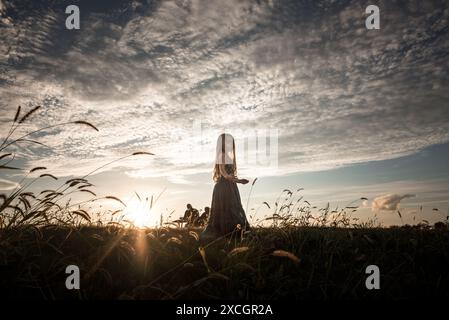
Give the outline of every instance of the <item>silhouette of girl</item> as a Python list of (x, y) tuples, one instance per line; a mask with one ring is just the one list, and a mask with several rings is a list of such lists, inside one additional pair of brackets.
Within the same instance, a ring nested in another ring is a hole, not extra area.
[(235, 151), (235, 145), (234, 138), (229, 134), (221, 134), (218, 139), (217, 144), (215, 165), (213, 175), (213, 179), (215, 182), (212, 199), (211, 209), (209, 221), (205, 229), (200, 236), (202, 240), (212, 239), (232, 233), (234, 231), (238, 230), (238, 226), (243, 229), (249, 229), (249, 225), (242, 205), (237, 183), (245, 184), (249, 183), (247, 179), (239, 179), (237, 176), (237, 169)]

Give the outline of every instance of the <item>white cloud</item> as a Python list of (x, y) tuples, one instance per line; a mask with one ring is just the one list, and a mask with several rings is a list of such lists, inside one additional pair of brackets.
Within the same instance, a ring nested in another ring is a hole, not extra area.
[(410, 194), (401, 195), (395, 194), (389, 194), (381, 196), (380, 196), (374, 199), (372, 203), (372, 207), (373, 211), (375, 210), (379, 211), (380, 210), (384, 210), (393, 211), (398, 210), (401, 200), (414, 197), (416, 195)]

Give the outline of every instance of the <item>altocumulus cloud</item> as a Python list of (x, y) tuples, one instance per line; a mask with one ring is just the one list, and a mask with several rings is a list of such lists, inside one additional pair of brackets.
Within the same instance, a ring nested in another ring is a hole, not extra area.
[[(84, 173), (113, 158), (140, 149), (150, 150), (160, 157), (150, 162), (139, 162), (140, 170), (134, 170), (135, 162), (123, 163), (131, 176), (161, 176), (179, 173), (185, 176), (210, 171), (216, 131), (246, 128), (279, 130), (279, 174), (327, 169), (354, 163), (393, 158), (413, 153), (430, 145), (449, 141), (448, 68), (449, 37), (448, 32), (449, 11), (446, 1), (407, 1), (404, 5), (390, 1), (378, 1), (382, 16), (381, 30), (366, 31), (364, 21), (364, 6), (358, 1), (187, 1), (48, 1), (0, 1), (0, 118), (0, 132), (8, 131), (5, 119), (10, 118), (19, 104), (25, 107), (38, 104), (44, 107), (29, 127), (83, 118), (100, 127), (100, 134), (88, 134), (76, 128), (49, 132), (38, 137), (54, 148), (54, 153), (44, 149), (23, 148), (17, 151), (31, 160), (29, 166), (48, 164), (43, 155), (52, 157), (52, 173), (64, 175), (68, 166), (75, 173)], [(79, 4), (81, 11), (81, 31), (64, 30), (64, 7), (69, 4)], [(206, 146), (193, 164), (185, 161), (187, 147), (199, 143)], [(198, 119), (203, 125), (202, 136), (192, 129), (192, 123)]]
[(386, 195), (380, 196), (374, 199), (372, 203), (372, 210), (384, 210), (393, 211), (398, 209), (401, 201), (402, 200), (406, 198), (411, 198), (416, 196), (412, 194), (399, 195), (397, 194), (388, 194)]

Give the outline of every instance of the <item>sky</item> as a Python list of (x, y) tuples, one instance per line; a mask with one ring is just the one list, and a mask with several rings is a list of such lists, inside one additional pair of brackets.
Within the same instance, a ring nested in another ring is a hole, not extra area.
[[(175, 210), (175, 216), (182, 215), (186, 202), (200, 208), (210, 204), (213, 187), (212, 172), (217, 136), (224, 131), (236, 138), (239, 175), (252, 180), (258, 178), (248, 203), (251, 184), (240, 186), (244, 208), (258, 208), (264, 200), (272, 204), (282, 190), (303, 188), (304, 198), (319, 206), (341, 207), (362, 197), (368, 197), (357, 214), (362, 220), (377, 216), (384, 225), (444, 220), (449, 213), (449, 108), (448, 104), (449, 42), (449, 6), (446, 1), (353, 1), (348, 0), (306, 1), (214, 1), (177, 0), (173, 1), (0, 1), (0, 136), (5, 137), (18, 105), (26, 111), (38, 105), (43, 107), (20, 129), (24, 132), (51, 124), (85, 119), (98, 127), (99, 133), (80, 126), (57, 128), (32, 136), (50, 147), (25, 144), (10, 149), (16, 153), (16, 163), (26, 169), (42, 165), (59, 178), (81, 176), (113, 160), (137, 151), (153, 152), (154, 156), (137, 156), (104, 168), (91, 178), (99, 194), (119, 196), (127, 202), (136, 202), (136, 192), (143, 197), (162, 194), (153, 212), (154, 216)], [(370, 3), (380, 7), (380, 30), (367, 30), (365, 9)], [(74, 4), (80, 8), (80, 30), (67, 30), (65, 7)], [(21, 180), (21, 173), (1, 170), (0, 189), (7, 193)], [(404, 212), (402, 221), (397, 214), (398, 208)], [(48, 187), (48, 181), (34, 188)], [(256, 149), (250, 142), (258, 140)]]

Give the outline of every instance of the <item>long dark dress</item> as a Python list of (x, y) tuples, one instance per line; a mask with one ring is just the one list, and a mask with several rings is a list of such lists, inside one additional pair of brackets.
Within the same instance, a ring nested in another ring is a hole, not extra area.
[(241, 229), (249, 229), (249, 224), (242, 206), (239, 191), (236, 183), (228, 180), (221, 176), (214, 187), (209, 221), (205, 229), (200, 236), (202, 240), (214, 239), (226, 235), (232, 235), (233, 231), (236, 231), (238, 225), (240, 225)]

